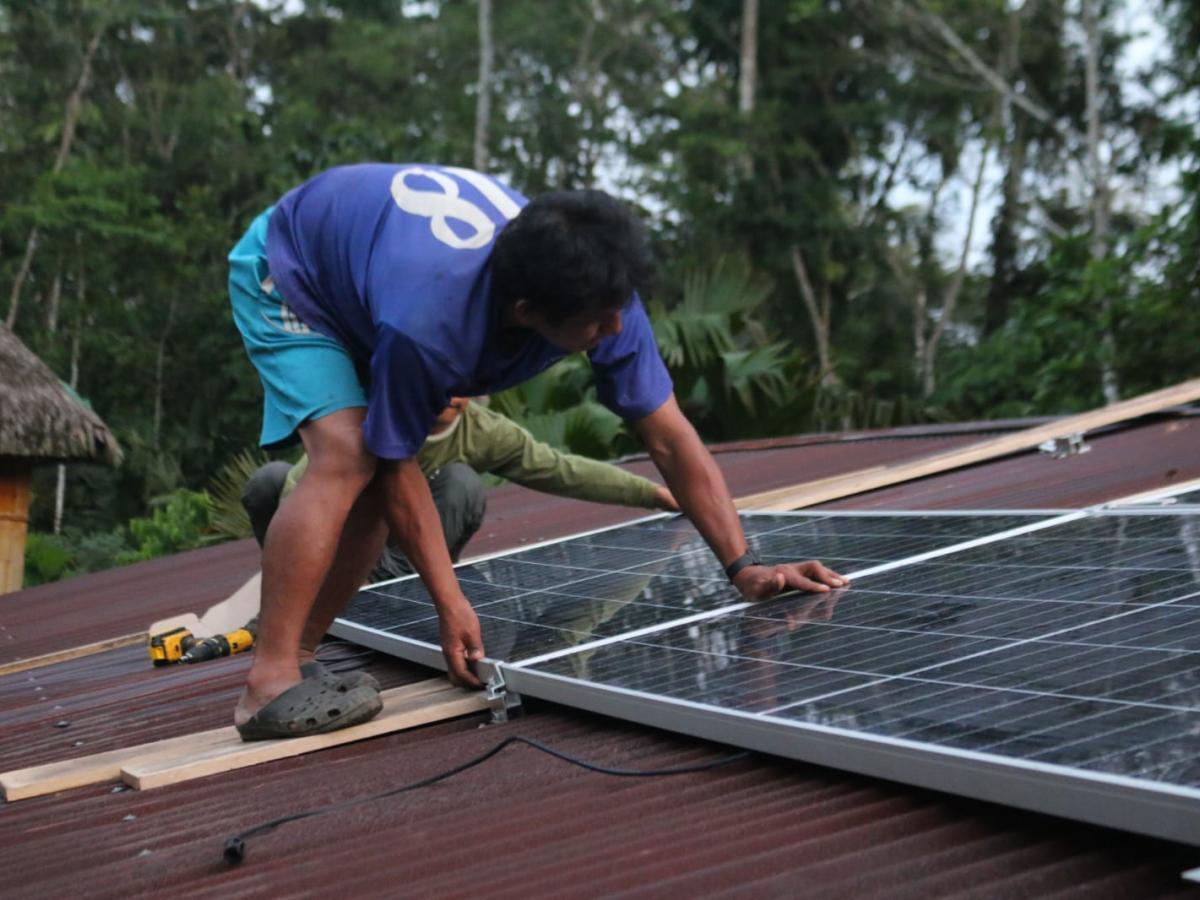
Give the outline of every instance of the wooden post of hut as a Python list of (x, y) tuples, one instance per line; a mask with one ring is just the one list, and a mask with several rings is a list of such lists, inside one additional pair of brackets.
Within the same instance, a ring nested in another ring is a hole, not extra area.
[(37, 465), (73, 461), (98, 461), (116, 465), (121, 461), (121, 451), (108, 427), (62, 381), (5, 326), (0, 322), (0, 594), (18, 590), (22, 587), (33, 468)]
[(0, 458), (0, 593), (19, 590), (22, 585), (29, 505), (31, 500), (32, 465), (29, 461), (16, 458)]

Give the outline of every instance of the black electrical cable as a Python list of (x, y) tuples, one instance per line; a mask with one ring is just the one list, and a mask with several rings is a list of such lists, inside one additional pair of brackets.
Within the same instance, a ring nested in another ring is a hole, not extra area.
[(744, 751), (704, 763), (665, 769), (633, 770), (610, 768), (584, 761), (532, 739), (517, 735), (508, 737), (486, 752), (466, 762), (436, 775), (377, 794), (328, 805), (270, 820), (255, 826), (227, 839), (222, 853), (225, 863), (236, 865), (243, 861), (246, 851), (245, 843), (249, 838), (269, 832), (287, 823), (342, 810), (361, 804), (383, 799), (439, 782), (485, 762), (513, 744), (523, 744), (566, 762), (596, 773), (619, 777), (656, 777), (697, 773), (722, 767), (749, 758), (750, 752)]

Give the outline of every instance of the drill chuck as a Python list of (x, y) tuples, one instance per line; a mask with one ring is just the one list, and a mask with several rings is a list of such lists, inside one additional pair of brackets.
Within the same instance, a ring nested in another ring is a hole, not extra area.
[(194, 641), (180, 659), (181, 663), (197, 663), (232, 655), (249, 649), (253, 643), (253, 638), (250, 632), (245, 629), (240, 629), (227, 635), (219, 635)]

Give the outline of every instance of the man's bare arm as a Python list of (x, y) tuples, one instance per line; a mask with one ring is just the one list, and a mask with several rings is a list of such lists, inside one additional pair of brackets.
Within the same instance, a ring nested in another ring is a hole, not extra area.
[(442, 649), (452, 681), (465, 687), (482, 688), (482, 682), (469, 670), (469, 662), (483, 659), (484, 651), (478, 618), (461, 589), (454, 572), (437, 511), (427, 481), (415, 459), (380, 462), (385, 512), (392, 535), (425, 584), (436, 606), (439, 618)]
[[(745, 553), (748, 547), (737, 512), (720, 469), (691, 424), (682, 413), (673, 394), (659, 409), (633, 424), (682, 510), (694, 524), (718, 558), (723, 567), (727, 567)], [(781, 565), (748, 566), (735, 576), (735, 585), (746, 599), (762, 599), (788, 589), (823, 592), (847, 584), (843, 578), (817, 561)]]

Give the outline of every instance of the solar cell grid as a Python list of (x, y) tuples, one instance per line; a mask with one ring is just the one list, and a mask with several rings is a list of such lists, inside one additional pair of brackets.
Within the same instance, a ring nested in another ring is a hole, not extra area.
[[(741, 601), (702, 539), (685, 519), (670, 516), (530, 549), (458, 567), (457, 578), (480, 616), (484, 642), (490, 658), (513, 662), (571, 648), (581, 643), (668, 622), (675, 618), (735, 605)], [(802, 560), (821, 548), (836, 549), (839, 555), (829, 562), (843, 571), (897, 560), (1047, 518), (1037, 515), (874, 517), (781, 514), (747, 516), (742, 519), (748, 542), (767, 559)], [(435, 609), (419, 578), (410, 578), (369, 587), (357, 596), (342, 619), (358, 625), (426, 643), (437, 643)]]
[[(1200, 657), (1191, 649), (1200, 642), (1195, 520), (1118, 517), (1077, 521), (874, 576), (818, 604), (802, 598), (788, 598), (639, 638), (636, 665), (627, 646), (609, 645), (593, 650), (583, 677), (639, 692), (942, 745), (1144, 777), (1151, 770), (1191, 771), (1181, 762), (1200, 753)], [(579, 677), (578, 662), (566, 657), (537, 664), (541, 672)], [(886, 590), (872, 590), (872, 582), (886, 582)], [(910, 583), (926, 593), (908, 593)]]
[[(1183, 818), (1200, 833), (1200, 517), (1179, 510), (1112, 512), (1043, 522), (1024, 516), (753, 516), (746, 519), (749, 540), (767, 560), (816, 556), (845, 571), (864, 570), (851, 589), (826, 595), (795, 595), (756, 605), (742, 604), (692, 529), (678, 518), (649, 522), (478, 564), (459, 573), (477, 603), (489, 657), (506, 662), (505, 676), (529, 693), (571, 697), (607, 712), (624, 696), (630, 718), (659, 724), (659, 715), (691, 722), (694, 710), (708, 710), (692, 733), (744, 735), (747, 745), (843, 765), (837, 752), (821, 758), (809, 729), (839, 729), (859, 749), (876, 740), (1016, 765), (1064, 767), (1067, 803), (1053, 802), (1015, 782), (1027, 805), (1173, 837), (1192, 833), (1175, 811), (1158, 825), (1155, 797), (1189, 796)], [(387, 629), (409, 640), (437, 644), (437, 617), (416, 618), (414, 587), (393, 585), (391, 598), (410, 619)], [(1093, 809), (1083, 776), (1099, 773), (1132, 792), (1121, 815)], [(377, 609), (361, 623), (376, 628), (389, 617)], [(1006, 800), (1004, 792), (981, 786), (974, 795)]]
[(898, 516), (894, 517), (829, 517), (798, 522), (749, 539), (765, 562), (777, 563), (817, 557), (832, 567), (845, 571), (903, 559), (981, 537), (1029, 524), (1031, 516), (1002, 515), (988, 516), (945, 515), (934, 517)]

